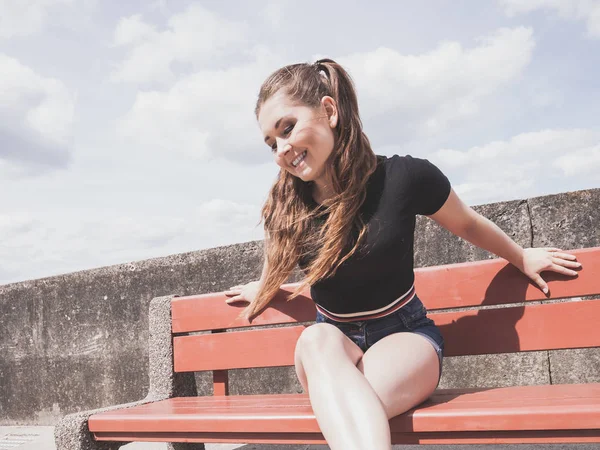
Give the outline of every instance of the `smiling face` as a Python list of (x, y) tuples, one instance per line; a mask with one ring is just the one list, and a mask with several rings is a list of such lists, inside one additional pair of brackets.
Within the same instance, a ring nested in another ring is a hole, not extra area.
[(320, 188), (327, 184), (325, 168), (329, 157), (334, 149), (335, 141), (334, 129), (337, 124), (337, 108), (335, 102), (331, 97), (325, 96), (317, 107), (311, 107), (299, 104), (291, 99), (286, 92), (282, 89), (265, 101), (260, 110), (258, 117), (258, 122), (266, 143), (271, 148), (276, 162), (281, 168), (304, 181), (314, 181)]

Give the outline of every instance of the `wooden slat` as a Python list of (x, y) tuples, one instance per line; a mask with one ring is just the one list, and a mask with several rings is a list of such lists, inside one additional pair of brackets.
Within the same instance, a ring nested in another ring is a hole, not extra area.
[(225, 396), (229, 395), (229, 388), (228, 371), (224, 370), (214, 370), (213, 373), (213, 396)]
[(417, 293), (429, 310), (466, 307), (485, 305), (498, 305), (531, 301), (595, 295), (600, 294), (600, 247), (568, 251), (576, 256), (582, 267), (577, 277), (569, 277), (551, 272), (543, 272), (542, 276), (547, 281), (550, 291), (548, 297), (515, 267), (501, 259), (456, 264), (417, 269), (415, 285)]
[[(561, 298), (600, 294), (600, 247), (569, 251), (584, 265), (577, 278), (562, 276), (552, 273), (543, 273), (550, 287), (550, 296), (547, 297), (513, 266), (502, 260), (490, 260), (415, 269), (417, 293), (429, 310), (522, 302), (550, 298)], [(264, 312), (253, 320), (251, 324), (237, 317), (243, 308), (243, 304), (229, 305), (224, 302), (228, 298), (222, 293), (216, 293), (174, 298), (172, 302), (172, 331), (176, 333), (289, 323), (297, 323), (315, 321), (315, 308), (308, 292), (290, 302), (286, 302), (286, 293), (292, 292), (297, 285), (289, 284), (282, 287), (282, 291)]]
[(93, 434), (95, 441), (141, 442), (164, 442), (207, 443), (218, 443), (227, 444), (231, 443), (252, 444), (327, 444), (321, 433), (246, 433), (189, 432), (168, 432), (164, 433), (152, 432), (97, 432)]
[(315, 306), (307, 289), (302, 295), (290, 302), (286, 301), (287, 295), (293, 292), (298, 284), (288, 284), (283, 286), (279, 293), (271, 303), (269, 307), (258, 316), (250, 323), (246, 320), (237, 318), (247, 304), (226, 304), (227, 297), (222, 292), (175, 298), (172, 301), (172, 333), (178, 333), (266, 325), (307, 322), (314, 321), (316, 316)]
[(458, 312), (436, 313), (429, 315), (440, 328), (445, 340), (444, 356), (449, 356), (506, 353), (529, 351), (595, 347), (600, 346), (600, 332), (598, 332), (598, 323), (600, 316), (600, 300), (586, 300), (561, 303), (530, 305), (507, 308), (472, 310)]
[[(392, 433), (391, 438), (392, 444), (549, 444), (594, 443), (600, 442), (600, 430), (573, 430), (563, 431), (550, 430), (546, 431), (481, 432), (425, 433)], [(143, 442), (230, 443), (255, 444), (327, 444), (321, 433), (211, 433), (187, 432), (183, 433), (129, 432), (117, 433), (99, 432), (93, 434), (96, 441)]]
[(294, 349), (297, 341), (305, 326), (295, 326), (291, 327), (263, 329), (235, 332), (186, 336), (175, 336), (174, 341), (174, 368), (175, 372), (218, 370), (238, 368), (245, 368), (289, 366), (294, 364)]
[[(598, 318), (600, 314), (600, 300), (586, 300), (491, 309), (432, 313), (431, 317), (440, 328), (445, 340), (445, 356), (503, 353), (600, 346), (600, 334), (598, 330)], [(241, 368), (289, 366), (294, 364), (294, 351), (297, 339), (306, 326), (295, 326), (188, 336), (175, 336), (174, 341), (175, 372), (218, 370)]]
[[(229, 395), (229, 389), (228, 370), (213, 370), (213, 396), (224, 396)], [(215, 334), (224, 333), (224, 330), (217, 330), (212, 332)]]
[[(600, 384), (574, 385), (526, 386), (446, 392), (442, 390), (437, 391), (430, 400), (404, 414), (390, 420), (390, 427), (393, 433), (432, 433), (532, 431), (544, 432), (548, 430), (600, 430)], [(95, 433), (157, 432), (272, 433), (320, 433), (319, 428), (307, 394), (176, 398), (130, 408), (96, 414), (89, 419), (89, 429)]]

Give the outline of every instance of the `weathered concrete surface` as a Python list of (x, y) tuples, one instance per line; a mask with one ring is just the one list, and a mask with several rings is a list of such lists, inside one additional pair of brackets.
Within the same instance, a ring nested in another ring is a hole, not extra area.
[(443, 372), (439, 387), (444, 388), (505, 387), (519, 385), (529, 385), (550, 384), (548, 356), (546, 351), (511, 354), (463, 356), (444, 359)]
[[(529, 200), (534, 239), (532, 244), (537, 247), (552, 246), (564, 249), (571, 249), (600, 246), (600, 196), (597, 189), (570, 193), (564, 193), (549, 197), (534, 198)], [(552, 382), (556, 384), (563, 383), (600, 382), (600, 348), (592, 349), (550, 351), (550, 365)]]
[[(244, 244), (108, 267), (38, 280), (0, 286), (0, 356), (0, 424), (11, 425), (31, 424), (50, 425), (66, 413), (141, 399), (148, 391), (148, 316), (149, 302), (153, 297), (171, 294), (185, 295), (226, 289), (232, 285), (259, 277), (262, 252), (261, 243), (252, 242)], [(209, 392), (205, 382), (202, 394)]]
[[(148, 305), (153, 297), (172, 294), (186, 295), (223, 290), (234, 284), (255, 280), (260, 274), (262, 247), (260, 241), (120, 265), (9, 285), (0, 286), (0, 393), (0, 425), (51, 425), (67, 413), (138, 400), (148, 392)], [(552, 244), (572, 248), (600, 245), (598, 236), (600, 189), (520, 201), (507, 202), (475, 207), (478, 211), (491, 219), (523, 246)], [(537, 354), (445, 359), (443, 387), (479, 386), (497, 386), (545, 383), (548, 379), (547, 351)], [(425, 218), (419, 218), (416, 234), (416, 266), (425, 266), (488, 258), (487, 253), (461, 241)], [(300, 386), (291, 367), (270, 369), (231, 371), (231, 393), (299, 392)], [(553, 353), (550, 363), (554, 381), (570, 378), (561, 375), (563, 365), (569, 377), (575, 367), (585, 367), (589, 360), (561, 365), (558, 353)], [(213, 391), (210, 373), (196, 374), (199, 395), (208, 395)], [(589, 379), (589, 373), (582, 372), (574, 378)], [(571, 234), (567, 240), (564, 230), (568, 225)], [(548, 222), (548, 217), (554, 217), (555, 222)]]
[(549, 356), (550, 366), (552, 370), (552, 384), (559, 384), (594, 383), (600, 383), (600, 352), (598, 348), (590, 348), (586, 349), (566, 350), (551, 351)]
[(534, 198), (528, 200), (533, 232), (533, 246), (538, 247), (552, 246), (567, 249), (586, 248), (600, 245), (600, 198), (599, 189), (594, 189)]
[[(115, 404), (91, 410), (78, 411), (67, 415), (60, 419), (55, 428), (55, 440), (57, 448), (64, 450), (115, 450), (126, 444), (122, 442), (97, 442), (88, 430), (88, 420), (93, 415), (113, 410), (139, 406), (176, 397), (188, 397), (197, 396), (195, 377), (189, 373), (175, 373), (173, 367), (173, 345), (171, 323), (171, 305), (173, 296), (154, 297), (150, 303), (149, 316), (149, 391), (143, 399), (124, 404)], [(168, 443), (167, 450), (205, 450), (203, 443)]]
[[(415, 267), (423, 267), (469, 261), (477, 261), (495, 257), (496, 256), (459, 238), (443, 228), (433, 221), (423, 216), (418, 216), (415, 234)], [(473, 207), (478, 213), (494, 222), (517, 243), (524, 247), (531, 247), (532, 237), (532, 230), (526, 201), (513, 201), (483, 205)]]
[(303, 389), (296, 376), (294, 367), (272, 367), (274, 368), (254, 369), (244, 369), (232, 370), (228, 373), (231, 386), (230, 393), (232, 395), (266, 394), (289, 393), (304, 393)]

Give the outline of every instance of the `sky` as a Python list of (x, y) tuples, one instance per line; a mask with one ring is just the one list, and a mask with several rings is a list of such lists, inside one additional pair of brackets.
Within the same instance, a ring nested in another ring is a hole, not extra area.
[(600, 0), (430, 0), (418, 2), (335, 0), (330, 1), (218, 0), (196, 1), (0, 0), (0, 284), (5, 284), (254, 240), (263, 238), (260, 209), (279, 170), (262, 140), (253, 112), (261, 82), (280, 66), (330, 57), (344, 66), (355, 81), (364, 128), (377, 155), (407, 155), (429, 159), (447, 175), (457, 193), (469, 206), (600, 187)]

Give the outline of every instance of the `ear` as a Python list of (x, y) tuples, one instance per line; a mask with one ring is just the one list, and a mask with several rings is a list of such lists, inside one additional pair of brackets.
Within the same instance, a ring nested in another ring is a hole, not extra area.
[(331, 128), (336, 128), (338, 121), (338, 111), (337, 104), (334, 99), (330, 96), (325, 96), (321, 99), (321, 103), (327, 113), (329, 124)]

